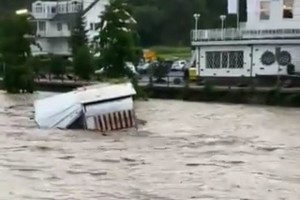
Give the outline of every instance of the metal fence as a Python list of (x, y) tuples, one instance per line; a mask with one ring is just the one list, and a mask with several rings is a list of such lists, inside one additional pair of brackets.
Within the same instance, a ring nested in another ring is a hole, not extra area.
[(218, 29), (196, 30), (192, 30), (191, 33), (191, 40), (194, 41), (203, 41), (224, 40), (229, 40), (250, 39), (265, 38), (269, 39), (280, 38), (291, 38), (300, 37), (300, 29), (241, 29), (231, 28), (227, 28), (225, 29)]
[[(185, 80), (184, 72), (180, 71), (176, 71), (160, 77), (150, 76), (146, 74), (142, 75), (138, 75), (137, 80), (138, 78), (138, 84), (142, 86), (154, 85), (155, 86), (174, 87), (178, 87), (186, 85), (189, 81)], [(101, 77), (94, 77), (92, 80), (88, 81), (80, 80), (71, 75), (66, 75), (62, 77), (50, 77), (49, 75), (45, 76), (44, 74), (44, 76), (37, 78), (36, 77), (36, 82), (43, 83), (64, 84), (71, 84), (80, 86), (81, 85), (87, 85), (97, 83), (101, 81)]]

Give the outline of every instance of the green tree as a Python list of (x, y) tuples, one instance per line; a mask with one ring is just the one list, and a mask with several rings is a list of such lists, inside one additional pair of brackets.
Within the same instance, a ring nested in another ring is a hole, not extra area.
[(121, 0), (111, 0), (109, 5), (106, 8), (101, 17), (102, 19), (99, 29), (99, 34), (96, 38), (96, 42), (98, 49), (95, 51), (100, 54), (99, 61), (99, 68), (103, 68), (104, 76), (111, 78), (115, 78), (128, 77), (132, 79), (135, 77), (133, 71), (126, 67), (126, 62), (131, 62), (135, 63), (138, 59), (139, 51), (137, 47), (138, 40), (138, 36), (136, 30), (136, 22), (131, 15), (131, 11), (127, 5)]
[(94, 66), (93, 59), (89, 51), (89, 48), (86, 46), (81, 46), (75, 55), (73, 62), (75, 75), (84, 80), (90, 80), (91, 76), (92, 73), (93, 75), (94, 70)]
[[(220, 28), (220, 20), (219, 16), (223, 14), (227, 14), (227, 0), (170, 0), (166, 1), (160, 0), (127, 0), (133, 11), (133, 17), (138, 21), (138, 32), (141, 37), (141, 42), (143, 46), (160, 45), (190, 45), (190, 31), (194, 26), (193, 13), (200, 13), (201, 15), (199, 23), (199, 28)], [(240, 21), (246, 21), (246, 0), (240, 0)], [(236, 27), (236, 15), (228, 15), (226, 21), (226, 27)]]
[(148, 73), (152, 79), (152, 77), (156, 78), (156, 81), (159, 82), (164, 82), (163, 78), (167, 76), (170, 70), (168, 66), (165, 63), (164, 65), (164, 61), (160, 61), (157, 63), (152, 63), (149, 68), (148, 71)]
[(74, 25), (72, 28), (72, 30), (70, 40), (70, 44), (72, 51), (73, 58), (75, 56), (77, 52), (80, 48), (88, 43), (88, 40), (86, 35), (87, 31), (86, 29), (85, 31), (85, 20), (83, 11), (81, 11), (77, 14)]
[[(200, 28), (220, 28), (220, 21), (219, 16), (222, 14), (227, 14), (227, 0), (124, 0), (133, 11), (133, 17), (138, 21), (137, 28), (138, 32), (141, 38), (141, 44), (145, 46), (160, 45), (190, 45), (190, 31), (194, 26), (193, 14), (196, 12), (201, 14), (199, 25)], [(31, 3), (36, 0), (1, 0), (0, 9), (0, 16), (6, 16), (8, 12), (13, 12), (17, 9), (24, 7), (30, 7)], [(246, 21), (246, 0), (240, 0), (240, 21)], [(236, 15), (228, 15), (226, 21), (226, 27), (236, 27)]]
[(27, 62), (27, 65), (32, 69), (35, 74), (35, 76), (38, 76), (41, 71), (42, 65), (43, 65), (40, 58), (36, 56), (34, 57), (30, 57)]
[(66, 72), (66, 68), (64, 60), (61, 56), (53, 55), (52, 54), (51, 59), (49, 65), (50, 71), (52, 74), (58, 77), (63, 78), (63, 76)]
[(8, 16), (0, 21), (0, 54), (1, 54), (4, 67), (4, 80), (5, 88), (8, 92), (13, 93), (17, 93), (21, 91), (25, 92), (33, 92), (33, 87), (34, 77), (32, 71), (32, 69), (28, 66), (27, 61), (31, 57), (31, 53), (30, 44), (33, 42), (26, 36), (32, 33), (31, 25), (28, 21), (26, 16), (19, 16), (11, 15), (13, 16)]

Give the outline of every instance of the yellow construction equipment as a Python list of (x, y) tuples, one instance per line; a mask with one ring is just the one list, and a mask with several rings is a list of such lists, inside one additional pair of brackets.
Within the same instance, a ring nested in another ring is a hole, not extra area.
[(189, 80), (192, 81), (196, 81), (197, 79), (197, 75), (196, 68), (194, 67), (190, 67), (189, 70)]
[(153, 51), (149, 49), (145, 49), (144, 51), (143, 49), (143, 56), (146, 62), (150, 62), (156, 60), (157, 58), (156, 53)]

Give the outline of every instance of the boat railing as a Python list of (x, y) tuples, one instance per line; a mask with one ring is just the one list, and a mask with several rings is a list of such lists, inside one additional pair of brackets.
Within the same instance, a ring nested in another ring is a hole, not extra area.
[(247, 29), (227, 28), (225, 29), (218, 29), (196, 30), (192, 30), (191, 34), (191, 38), (192, 42), (199, 41), (204, 41), (225, 40), (233, 40), (254, 39), (261, 39), (268, 38), (266, 39), (285, 38), (300, 38), (300, 29)]

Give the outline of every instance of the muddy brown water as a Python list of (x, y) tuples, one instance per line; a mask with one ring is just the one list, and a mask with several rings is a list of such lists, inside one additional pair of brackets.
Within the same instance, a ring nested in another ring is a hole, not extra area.
[(147, 102), (136, 102), (138, 117), (148, 122), (137, 131), (133, 130), (116, 133), (106, 137), (96, 133), (81, 131), (39, 130), (31, 119), (33, 112), (32, 103), (34, 99), (53, 94), (47, 93), (40, 93), (33, 95), (8, 95), (2, 92), (0, 98), (0, 199), (27, 200), (128, 200), (186, 200), (190, 199), (217, 200), (300, 200), (300, 109), (293, 108), (258, 107), (241, 105), (231, 105), (196, 103), (173, 101), (151, 100)]

